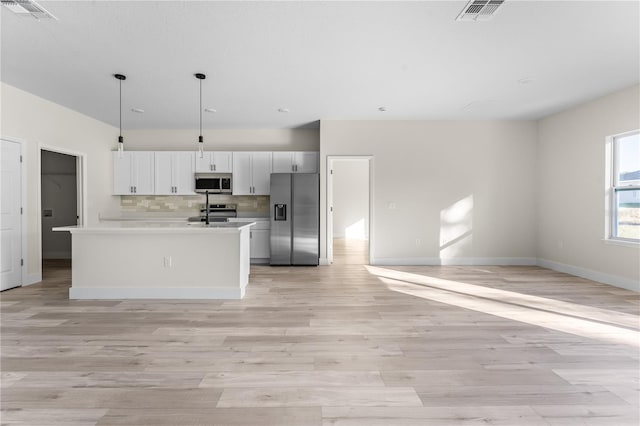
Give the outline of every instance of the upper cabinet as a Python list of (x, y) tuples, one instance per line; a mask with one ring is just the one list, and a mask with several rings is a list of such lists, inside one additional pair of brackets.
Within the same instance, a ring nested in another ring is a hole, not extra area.
[(318, 152), (273, 152), (273, 173), (318, 173)]
[(194, 194), (194, 156), (198, 155), (190, 151), (168, 152), (155, 152), (155, 195), (190, 195)]
[(113, 195), (194, 195), (194, 173), (233, 173), (232, 187), (233, 195), (270, 195), (270, 173), (319, 173), (319, 153), (298, 151), (294, 152), (232, 152), (214, 151), (204, 152), (202, 159), (196, 151), (125, 151), (121, 154), (116, 151), (113, 155)]
[(232, 173), (232, 152), (226, 152), (218, 151), (212, 152), (208, 151), (203, 153), (203, 158), (200, 157), (199, 153), (195, 153), (195, 171), (198, 173), (214, 172), (221, 173)]
[(272, 152), (233, 152), (233, 195), (269, 195), (270, 191), (270, 175), (272, 171)]
[(154, 152), (132, 151), (127, 151), (120, 153), (116, 151), (113, 154), (113, 193), (116, 195), (150, 195), (154, 194)]

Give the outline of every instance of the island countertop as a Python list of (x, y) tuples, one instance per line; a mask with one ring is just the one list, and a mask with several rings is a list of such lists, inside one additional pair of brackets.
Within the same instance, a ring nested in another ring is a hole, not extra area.
[(86, 226), (53, 227), (54, 231), (72, 233), (72, 285), (69, 291), (70, 299), (132, 299), (145, 298), (194, 299), (240, 299), (244, 296), (250, 273), (250, 256), (251, 226), (256, 223), (248, 220), (243, 222), (213, 222), (209, 225), (199, 222), (188, 223), (140, 221), (109, 222)]
[(249, 227), (255, 225), (255, 222), (246, 221), (238, 222), (212, 222), (208, 225), (202, 222), (189, 222), (135, 221), (115, 221), (111, 222), (102, 222), (96, 225), (80, 226), (70, 226), (56, 227), (52, 228), (52, 231), (78, 233), (136, 233), (140, 232), (145, 233), (219, 233), (236, 232)]

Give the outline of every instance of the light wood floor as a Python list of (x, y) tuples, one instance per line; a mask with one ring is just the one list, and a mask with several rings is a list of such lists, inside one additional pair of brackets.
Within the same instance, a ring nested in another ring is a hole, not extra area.
[(241, 301), (68, 301), (70, 272), (67, 264), (48, 265), (45, 282), (1, 293), (2, 425), (325, 425), (638, 425), (639, 405), (638, 294), (536, 267), (375, 267), (357, 265), (287, 268), (253, 267), (246, 298)]
[(347, 264), (356, 265), (362, 265), (369, 264), (369, 241), (367, 240), (337, 238), (333, 238), (333, 252), (334, 256), (333, 261), (333, 265), (343, 265)]

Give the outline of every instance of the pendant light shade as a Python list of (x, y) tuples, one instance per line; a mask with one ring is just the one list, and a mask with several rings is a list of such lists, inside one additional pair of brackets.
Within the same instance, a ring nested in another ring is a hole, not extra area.
[(200, 158), (203, 158), (204, 152), (204, 140), (202, 134), (202, 80), (206, 79), (206, 75), (201, 73), (196, 73), (195, 76), (200, 82), (200, 95), (199, 114), (200, 128), (200, 132), (198, 140), (198, 147)]
[(124, 142), (122, 134), (122, 80), (126, 80), (126, 76), (121, 74), (114, 74), (114, 76), (119, 82), (119, 127), (120, 133), (118, 139), (118, 148), (119, 156), (122, 157), (124, 149)]

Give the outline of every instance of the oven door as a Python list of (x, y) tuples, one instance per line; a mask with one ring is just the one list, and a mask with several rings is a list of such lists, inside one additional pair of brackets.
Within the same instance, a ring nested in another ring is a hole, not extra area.
[(221, 178), (217, 177), (195, 177), (195, 191), (201, 193), (208, 191), (210, 193), (221, 193)]

